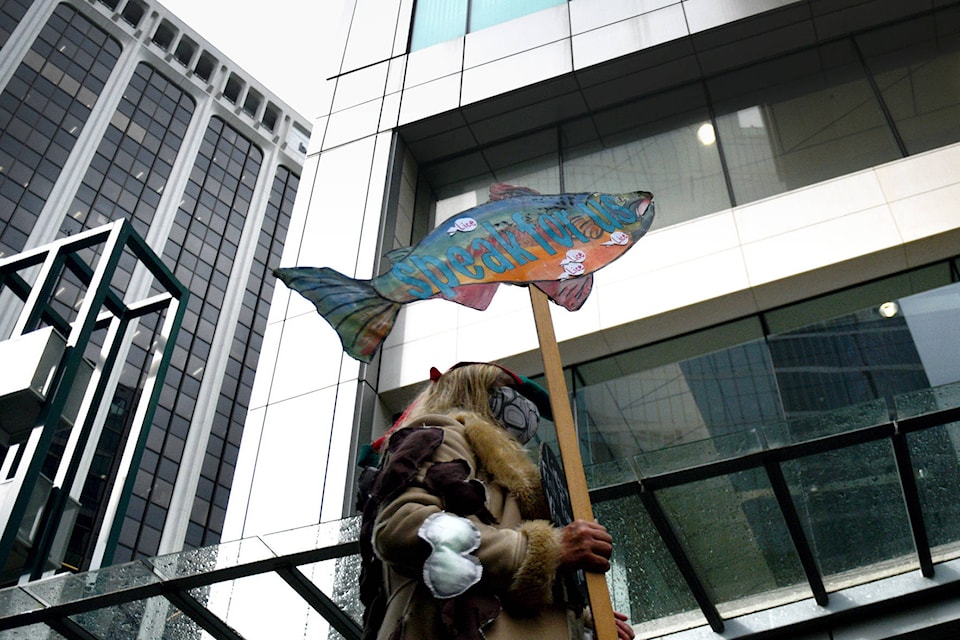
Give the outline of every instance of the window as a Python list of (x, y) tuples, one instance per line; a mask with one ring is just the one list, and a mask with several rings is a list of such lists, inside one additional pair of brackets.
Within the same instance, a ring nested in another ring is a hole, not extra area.
[(122, 11), (121, 15), (125, 21), (134, 27), (137, 27), (145, 14), (146, 11), (145, 6), (133, 0), (129, 0)]
[(411, 52), (507, 21), (564, 3), (567, 0), (452, 0), (417, 0), (410, 45)]

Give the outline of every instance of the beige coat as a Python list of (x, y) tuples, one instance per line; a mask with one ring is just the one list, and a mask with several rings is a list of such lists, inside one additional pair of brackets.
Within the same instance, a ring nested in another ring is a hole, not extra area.
[[(374, 525), (373, 540), (374, 551), (383, 562), (383, 578), (388, 596), (386, 614), (376, 640), (432, 640), (455, 637), (485, 638), (489, 640), (560, 640), (583, 635), (580, 620), (563, 605), (556, 574), (559, 557), (559, 533), (549, 522), (538, 470), (520, 447), (501, 427), (469, 416), (456, 419), (438, 415), (419, 420), (403, 428), (440, 428), (443, 440), (416, 468), (414, 477), (404, 490), (381, 508)], [(432, 547), (417, 535), (426, 517), (443, 510), (466, 516), (481, 532), (480, 545), (474, 553), (482, 566), (482, 577), (464, 596), (448, 599), (435, 598), (424, 583), (423, 564)], [(477, 478), (486, 489), (485, 511), (469, 516), (457, 497), (430, 484), (427, 472), (434, 464), (464, 459), (469, 467), (467, 482)], [(468, 595), (479, 598), (479, 622), (469, 629), (451, 634), (442, 621), (445, 614), (459, 616), (459, 625), (470, 619), (471, 599)], [(488, 606), (499, 600), (500, 611), (490, 623)], [(384, 467), (390, 463), (391, 450), (388, 443)], [(479, 625), (483, 635), (475, 634)]]

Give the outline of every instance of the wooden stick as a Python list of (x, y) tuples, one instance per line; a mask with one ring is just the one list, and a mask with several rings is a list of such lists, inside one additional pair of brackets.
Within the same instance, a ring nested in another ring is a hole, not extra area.
[[(549, 307), (549, 301), (546, 295), (534, 286), (528, 286), (537, 330), (560, 453), (574, 517), (588, 521), (594, 520), (571, 408)], [(605, 577), (602, 573), (585, 572), (589, 600), (594, 620), (597, 640), (618, 640), (617, 629)]]

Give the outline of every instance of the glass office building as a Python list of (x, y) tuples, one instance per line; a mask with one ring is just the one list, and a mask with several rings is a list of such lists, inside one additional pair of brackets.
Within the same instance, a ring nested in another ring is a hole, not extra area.
[[(960, 610), (942, 584), (957, 556), (958, 451), (949, 412), (958, 380), (960, 218), (955, 204), (960, 180), (960, 4), (953, 2), (840, 1), (570, 0), (566, 2), (382, 2), (348, 1), (330, 108), (314, 125), (301, 197), (309, 201), (295, 220), (282, 264), (328, 266), (354, 277), (370, 278), (389, 268), (388, 250), (414, 244), (443, 219), (487, 200), (491, 183), (511, 183), (546, 193), (651, 190), (658, 206), (653, 228), (629, 253), (596, 275), (593, 293), (578, 312), (552, 309), (595, 511), (617, 534), (617, 559), (608, 579), (615, 607), (629, 613), (640, 637), (845, 637), (934, 637)], [(461, 360), (496, 360), (533, 376), (544, 372), (528, 297), (522, 288), (502, 286), (484, 313), (438, 299), (407, 305), (375, 361), (366, 367), (345, 356), (335, 334), (300, 296), (278, 288), (256, 382), (227, 519), (228, 531), (241, 538), (351, 515), (357, 449), (384, 431), (436, 366), (441, 370)], [(276, 486), (309, 487), (302, 510), (277, 508)], [(282, 447), (289, 436), (306, 445), (294, 453)]]
[[(59, 490), (73, 493), (81, 505), (58, 569), (76, 571), (219, 542), (274, 283), (268, 269), (277, 264), (289, 226), (311, 124), (158, 3), (138, 0), (85, 1), (12, 0), (0, 4), (0, 260), (125, 219), (190, 293), (156, 412), (129, 468), (121, 458), (131, 436), (132, 412), (151, 373), (151, 355), (161, 334), (161, 316), (144, 316), (123, 346), (112, 402), (86, 476), (76, 487), (58, 487), (55, 480), (70, 448), (68, 433), (55, 436), (44, 458), (42, 474)], [(117, 295), (152, 295), (151, 285), (134, 272), (135, 262), (125, 255), (110, 286)], [(52, 302), (68, 322), (75, 321), (85, 283), (64, 277)], [(25, 465), (20, 444), (8, 442), (4, 450), (4, 480), (15, 479)], [(19, 309), (3, 297), (0, 322), (7, 340)], [(87, 357), (95, 362), (102, 337), (95, 337)], [(19, 568), (8, 564), (4, 579), (15, 582)]]

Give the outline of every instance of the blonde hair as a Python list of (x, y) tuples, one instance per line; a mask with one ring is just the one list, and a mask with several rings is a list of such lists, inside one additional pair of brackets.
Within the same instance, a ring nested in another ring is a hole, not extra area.
[(461, 415), (467, 413), (476, 415), (490, 422), (497, 423), (490, 409), (490, 395), (504, 371), (500, 368), (490, 364), (469, 364), (452, 369), (428, 385), (411, 404), (404, 422), (409, 423), (427, 414)]

